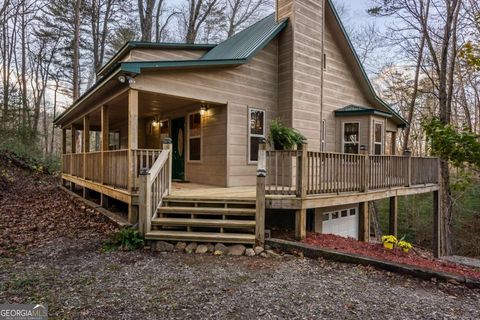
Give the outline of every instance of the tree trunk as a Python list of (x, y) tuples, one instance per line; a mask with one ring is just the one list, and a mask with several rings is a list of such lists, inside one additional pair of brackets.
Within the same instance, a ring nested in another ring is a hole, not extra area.
[(78, 99), (80, 95), (80, 68), (79, 64), (80, 54), (80, 25), (81, 23), (80, 18), (80, 14), (81, 0), (76, 0), (75, 4), (74, 25), (73, 51), (72, 60), (72, 65), (73, 69), (72, 78), (73, 87), (72, 92), (72, 96), (74, 101)]

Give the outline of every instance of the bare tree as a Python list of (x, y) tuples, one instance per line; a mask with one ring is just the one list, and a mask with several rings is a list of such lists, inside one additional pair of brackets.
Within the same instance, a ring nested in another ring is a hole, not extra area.
[(72, 94), (73, 100), (77, 100), (80, 96), (80, 30), (81, 20), (80, 11), (82, 0), (75, 0), (74, 19), (74, 30), (73, 43), (72, 66), (73, 70), (72, 77)]
[(182, 10), (182, 14), (185, 27), (186, 31), (185, 35), (185, 39), (186, 43), (195, 43), (198, 34), (200, 29), (206, 20), (214, 11), (218, 10), (219, 0), (188, 0), (188, 6)]
[(257, 20), (263, 16), (268, 8), (272, 8), (272, 3), (268, 0), (226, 0), (227, 5), (227, 9), (226, 14), (228, 23), (227, 26), (227, 37), (231, 37), (236, 33), (241, 26), (253, 20)]

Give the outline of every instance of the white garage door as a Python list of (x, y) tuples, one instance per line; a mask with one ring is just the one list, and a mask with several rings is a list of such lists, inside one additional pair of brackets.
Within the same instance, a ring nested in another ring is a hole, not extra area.
[(323, 213), (323, 218), (322, 233), (329, 234), (333, 234), (346, 237), (350, 237), (358, 239), (358, 230), (359, 226), (358, 215), (358, 208), (351, 208), (349, 209), (344, 209), (336, 211)]

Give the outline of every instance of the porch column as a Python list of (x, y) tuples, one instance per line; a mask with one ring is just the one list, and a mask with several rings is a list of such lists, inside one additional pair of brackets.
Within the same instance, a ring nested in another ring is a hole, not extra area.
[(369, 208), (369, 203), (367, 202), (360, 202), (359, 205), (359, 231), (358, 240), (366, 242), (369, 242), (370, 236), (370, 229)]
[[(133, 166), (134, 161), (133, 157), (135, 157), (134, 150), (138, 149), (138, 91), (131, 89), (128, 92), (128, 184), (127, 189), (131, 194), (133, 191), (134, 179), (136, 179), (135, 173), (135, 169)], [(138, 206), (134, 206), (130, 202), (128, 212), (128, 219), (129, 223), (134, 224), (138, 221)]]
[(397, 237), (398, 229), (398, 197), (396, 196), (392, 196), (394, 197), (390, 197), (390, 201), (389, 220), (389, 234), (394, 236)]
[[(72, 124), (70, 128), (71, 146), (71, 152), (72, 156), (70, 156), (70, 174), (72, 174), (73, 170), (74, 162), (74, 158), (73, 154), (77, 153), (76, 152), (76, 129), (74, 124)], [(75, 189), (75, 184), (72, 182), (70, 182), (70, 191), (74, 191)]]
[(132, 190), (134, 176), (133, 159), (133, 150), (138, 149), (138, 91), (132, 89), (128, 91), (128, 152), (129, 156), (128, 175), (128, 191), (131, 192)]
[[(108, 108), (105, 104), (101, 108), (101, 166), (101, 183), (104, 184), (106, 179), (105, 174), (105, 168), (107, 161), (105, 151), (108, 151), (109, 145), (109, 121)], [(108, 199), (102, 192), (101, 197), (101, 205), (104, 207), (108, 207)]]
[[(62, 137), (61, 154), (61, 174), (64, 174), (65, 172), (65, 166), (64, 162), (65, 160), (65, 156), (63, 156), (67, 153), (66, 148), (66, 138), (67, 134), (66, 132), (66, 128), (62, 128), (61, 133)], [(61, 185), (64, 186), (65, 186), (65, 181), (62, 176), (61, 179)]]
[[(83, 177), (84, 181), (86, 179), (87, 171), (87, 154), (90, 150), (90, 138), (89, 140), (90, 134), (90, 117), (86, 114), (83, 118), (83, 144), (82, 142), (83, 148)], [(88, 191), (89, 190), (84, 187), (83, 188), (83, 196), (84, 198), (88, 195)]]

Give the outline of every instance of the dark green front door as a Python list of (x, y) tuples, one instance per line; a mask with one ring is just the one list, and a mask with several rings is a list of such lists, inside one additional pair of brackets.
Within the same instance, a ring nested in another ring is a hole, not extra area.
[(172, 127), (171, 129), (172, 135), (172, 148), (173, 152), (172, 163), (172, 180), (184, 180), (185, 164), (185, 118), (183, 117), (181, 118), (173, 119), (171, 123)]

